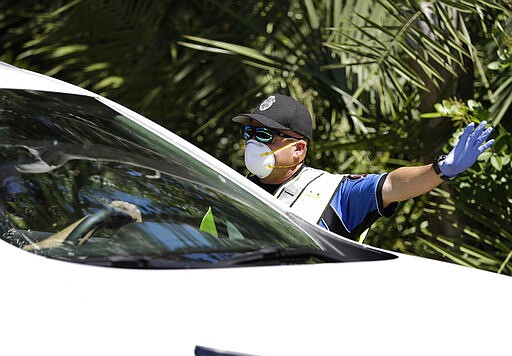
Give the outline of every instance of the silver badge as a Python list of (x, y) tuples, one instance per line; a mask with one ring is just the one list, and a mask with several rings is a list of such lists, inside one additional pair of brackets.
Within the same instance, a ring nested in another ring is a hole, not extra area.
[(275, 96), (270, 96), (261, 103), (259, 107), (259, 110), (262, 111), (266, 110), (271, 107), (276, 100), (275, 101)]

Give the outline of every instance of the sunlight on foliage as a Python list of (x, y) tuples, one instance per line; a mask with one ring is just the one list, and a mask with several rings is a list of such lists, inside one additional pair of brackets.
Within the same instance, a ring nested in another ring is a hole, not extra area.
[(373, 245), (512, 275), (511, 179), (512, 175), (512, 6), (507, 0), (427, 1), (385, 0), (337, 1), (328, 0), (248, 2), (235, 0), (186, 2), (117, 0), (65, 1), (42, 0), (37, 2), (6, 0), (0, 6), (0, 60), (43, 72), (106, 95), (170, 129), (245, 174), (240, 128), (230, 121), (235, 114), (252, 110), (262, 97), (274, 93), (289, 94), (306, 105), (313, 117), (314, 133), (308, 154), (308, 164), (331, 172), (368, 173), (389, 171), (400, 166), (428, 164), (437, 153), (449, 152), (461, 128), (469, 121), (487, 120), (494, 128), (495, 143), (467, 173), (423, 196), (403, 203), (392, 219), (379, 219), (366, 240)]

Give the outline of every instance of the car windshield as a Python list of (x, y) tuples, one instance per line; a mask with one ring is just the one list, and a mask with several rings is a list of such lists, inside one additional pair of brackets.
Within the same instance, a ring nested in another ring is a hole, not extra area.
[[(322, 251), (322, 246), (301, 229), (217, 171), (93, 97), (58, 93), (0, 89), (0, 234), (2, 239), (23, 249), (49, 257), (78, 262), (97, 264), (128, 261), (164, 261), (174, 263), (176, 267), (209, 266), (248, 252), (287, 249)], [(312, 257), (311, 262), (320, 262)]]

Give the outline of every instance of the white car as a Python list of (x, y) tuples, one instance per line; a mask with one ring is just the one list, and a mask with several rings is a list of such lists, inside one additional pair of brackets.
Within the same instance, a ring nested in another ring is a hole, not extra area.
[(503, 355), (511, 353), (512, 281), (510, 277), (436, 261), (384, 251), (347, 240), (301, 220), (271, 196), (216, 159), (162, 127), (124, 107), (84, 89), (0, 62), (0, 343), (0, 355), (316, 355)]

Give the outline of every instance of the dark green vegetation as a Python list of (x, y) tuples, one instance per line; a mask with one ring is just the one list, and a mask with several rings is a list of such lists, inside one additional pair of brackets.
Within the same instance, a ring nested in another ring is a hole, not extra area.
[(128, 0), (50, 1), (11, 0), (0, 4), (0, 60), (57, 77), (102, 94), (127, 106), (172, 130), (240, 171), (244, 172), (239, 128), (229, 121), (233, 114), (253, 108), (259, 100), (255, 96), (278, 92), (291, 95), (303, 102), (313, 114), (315, 131), (308, 164), (335, 172), (383, 172), (402, 166), (428, 163), (436, 153), (449, 151), (459, 129), (472, 119), (478, 121), (485, 118), (495, 126), (495, 144), (470, 171), (424, 196), (404, 203), (393, 219), (378, 221), (365, 240), (373, 245), (512, 275), (511, 179), (512, 175), (512, 9), (509, 0), (487, 1), (321, 1), (132, 1)]

